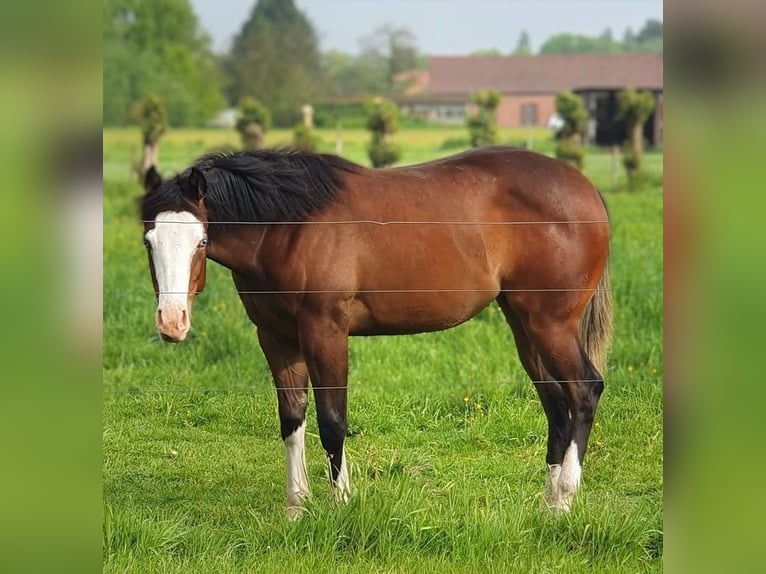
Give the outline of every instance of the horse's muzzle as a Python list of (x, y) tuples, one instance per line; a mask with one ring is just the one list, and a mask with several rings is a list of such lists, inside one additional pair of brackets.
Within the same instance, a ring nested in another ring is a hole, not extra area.
[(162, 340), (166, 342), (180, 342), (185, 339), (190, 327), (189, 316), (186, 310), (174, 308), (168, 309), (158, 309), (156, 313), (155, 324)]

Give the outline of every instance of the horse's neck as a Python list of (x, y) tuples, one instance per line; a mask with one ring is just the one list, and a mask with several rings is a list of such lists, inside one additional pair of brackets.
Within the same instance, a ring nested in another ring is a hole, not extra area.
[(248, 273), (256, 270), (260, 259), (259, 255), (268, 231), (268, 225), (234, 225), (229, 228), (219, 232), (209, 233), (210, 241), (208, 252), (208, 258), (238, 273)]

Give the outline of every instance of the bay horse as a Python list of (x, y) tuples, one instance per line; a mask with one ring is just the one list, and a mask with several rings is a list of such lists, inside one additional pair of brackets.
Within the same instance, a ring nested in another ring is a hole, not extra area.
[(258, 340), (274, 378), (286, 458), (287, 514), (296, 518), (309, 491), (304, 452), (305, 418), (309, 379), (313, 389), (320, 439), (328, 460), (330, 485), (338, 499), (347, 500), (350, 486), (344, 447), (347, 425), (348, 336), (397, 335), (443, 330), (467, 321), (496, 299), (512, 331), (521, 363), (534, 384), (548, 421), (547, 472), (542, 501), (557, 512), (569, 509), (580, 482), (581, 468), (598, 401), (604, 385), (602, 376), (611, 329), (611, 302), (607, 266), (609, 229), (604, 200), (584, 176), (566, 164), (526, 150), (498, 146), (481, 148), (419, 165), (371, 170), (336, 156), (284, 150), (271, 150), (205, 155), (184, 172), (164, 182), (153, 166), (145, 176), (141, 215), (157, 305), (155, 323), (163, 341), (183, 341), (190, 327), (192, 299), (204, 288), (206, 257), (229, 268), (248, 317), (256, 325)]

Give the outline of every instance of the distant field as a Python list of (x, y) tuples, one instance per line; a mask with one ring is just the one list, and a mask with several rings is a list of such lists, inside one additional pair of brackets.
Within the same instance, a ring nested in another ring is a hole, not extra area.
[[(350, 352), (348, 453), (355, 493), (348, 507), (334, 507), (325, 482), (325, 464), (310, 405), (306, 460), (315, 499), (304, 519), (289, 524), (284, 516), (284, 468), (275, 397), (267, 368), (227, 271), (209, 261), (207, 288), (195, 301), (193, 328), (184, 345), (162, 345), (154, 331), (152, 290), (135, 209), (141, 186), (130, 179), (129, 159), (141, 140), (135, 129), (104, 132), (104, 560), (106, 572), (661, 572), (663, 547), (662, 496), (662, 155), (647, 156), (648, 189), (635, 195), (611, 192), (611, 155), (601, 152), (588, 155), (586, 173), (606, 195), (612, 222), (611, 274), (615, 309), (615, 336), (603, 395), (584, 468), (584, 486), (573, 513), (557, 520), (537, 510), (544, 477), (546, 424), (539, 402), (519, 363), (510, 332), (494, 304), (466, 324), (447, 332), (403, 337), (352, 338)], [(160, 147), (160, 170), (168, 174), (183, 168), (204, 151), (239, 144), (234, 131), (182, 130), (168, 132)], [(395, 137), (405, 150), (404, 164), (461, 151), (443, 143), (467, 137), (464, 128), (404, 130)], [(343, 155), (365, 164), (366, 131), (343, 131)], [(551, 152), (550, 133), (537, 129), (529, 135), (535, 149)], [(519, 145), (528, 137), (523, 131), (505, 131), (500, 139)], [(267, 144), (289, 143), (289, 131), (272, 131)], [(325, 152), (334, 150), (335, 131), (321, 132)], [(618, 187), (625, 185), (620, 165)]]

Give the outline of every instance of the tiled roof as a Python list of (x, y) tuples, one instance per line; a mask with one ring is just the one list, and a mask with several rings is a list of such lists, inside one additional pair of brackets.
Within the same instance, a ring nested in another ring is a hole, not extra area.
[(627, 87), (661, 90), (663, 86), (663, 69), (662, 54), (583, 54), (516, 56), (432, 56), (430, 60), (428, 85), (425, 92), (433, 95), (466, 94), (482, 88), (493, 88), (505, 93), (555, 93), (563, 90), (594, 89), (621, 89)]

